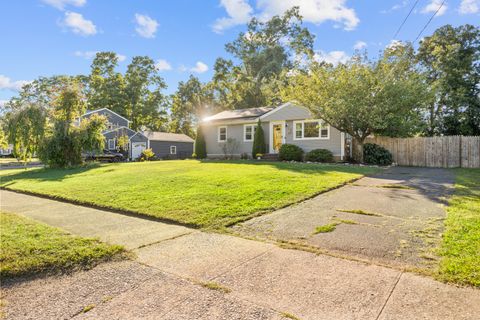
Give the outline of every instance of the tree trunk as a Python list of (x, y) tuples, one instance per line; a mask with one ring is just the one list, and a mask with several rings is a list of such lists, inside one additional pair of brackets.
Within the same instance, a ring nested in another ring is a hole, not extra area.
[(363, 151), (364, 139), (360, 139), (356, 137), (353, 137), (353, 159), (359, 163), (363, 163)]

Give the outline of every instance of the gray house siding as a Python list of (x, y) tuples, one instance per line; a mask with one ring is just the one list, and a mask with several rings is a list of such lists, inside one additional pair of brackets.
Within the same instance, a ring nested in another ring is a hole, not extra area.
[(110, 129), (112, 129), (118, 127), (127, 127), (129, 126), (129, 122), (125, 119), (113, 112), (107, 109), (100, 109), (82, 116), (82, 118), (88, 118), (94, 114), (97, 114), (105, 116), (108, 120)]
[(290, 104), (282, 108), (272, 112), (269, 114), (265, 114), (262, 118), (261, 116), (261, 121), (269, 121), (292, 120), (308, 119), (313, 118), (309, 110), (303, 107), (296, 106), (292, 104)]
[[(178, 142), (162, 141), (158, 141), (150, 140), (150, 147), (155, 154), (156, 158), (166, 158), (164, 157), (173, 158), (179, 158), (183, 159), (191, 156), (193, 152), (193, 143), (187, 142)], [(170, 154), (170, 146), (176, 146), (176, 154)]]
[(287, 144), (294, 144), (298, 146), (303, 149), (305, 153), (310, 151), (314, 149), (326, 149), (331, 151), (334, 156), (341, 157), (341, 136), (342, 138), (341, 132), (337, 129), (330, 126), (329, 131), (329, 139), (298, 140), (294, 140), (294, 129), (293, 120), (289, 120), (291, 121), (286, 121), (287, 128), (286, 129), (287, 134), (285, 139)]
[[(251, 155), (253, 145), (253, 141), (244, 141), (244, 126), (245, 124), (257, 126), (257, 122), (249, 122), (251, 123), (237, 124), (213, 124), (203, 125), (202, 128), (204, 133), (206, 144), (207, 155), (214, 158), (224, 156), (224, 153), (222, 149), (223, 142), (218, 142), (218, 128), (223, 126), (227, 127), (227, 139), (231, 138), (235, 139), (238, 143), (238, 147), (236, 151), (234, 151), (234, 156), (239, 156), (243, 153), (248, 153), (246, 154)], [(268, 134), (269, 126), (268, 122), (263, 122), (262, 126), (265, 136), (265, 143), (268, 144), (269, 138)]]

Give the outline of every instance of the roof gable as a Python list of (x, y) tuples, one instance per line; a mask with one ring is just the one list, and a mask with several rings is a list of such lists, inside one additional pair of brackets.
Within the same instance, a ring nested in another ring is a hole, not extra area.
[(82, 115), (81, 117), (84, 117), (93, 114), (102, 112), (102, 111), (110, 113), (130, 123), (131, 121), (122, 116), (115, 112), (107, 108), (100, 108), (95, 110), (89, 111)]

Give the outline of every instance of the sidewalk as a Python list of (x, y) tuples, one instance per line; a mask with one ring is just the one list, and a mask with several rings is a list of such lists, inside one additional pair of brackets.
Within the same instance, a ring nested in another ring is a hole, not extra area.
[[(165, 319), (282, 319), (282, 313), (286, 312), (303, 319), (476, 319), (480, 313), (480, 290), (461, 288), (440, 283), (432, 279), (384, 267), (300, 251), (283, 249), (274, 245), (225, 235), (208, 233), (140, 218), (25, 195), (1, 190), (1, 210), (23, 215), (83, 236), (98, 237), (104, 241), (121, 244), (137, 253), (137, 261), (106, 263), (88, 271), (78, 272), (72, 275), (41, 279), (4, 286), (5, 311), (7, 318), (28, 318), (45, 319), (52, 318), (133, 319), (138, 318)], [(208, 282), (214, 282), (230, 292), (212, 290), (199, 285)], [(92, 309), (85, 314), (80, 311), (87, 306)]]

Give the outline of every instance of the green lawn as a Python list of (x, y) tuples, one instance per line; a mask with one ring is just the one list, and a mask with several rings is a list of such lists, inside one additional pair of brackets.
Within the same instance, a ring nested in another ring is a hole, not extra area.
[(121, 209), (206, 228), (221, 228), (255, 215), (296, 202), (337, 186), (368, 173), (376, 172), (376, 168), (336, 165), (325, 165), (275, 162), (231, 161), (206, 161), (186, 160), (184, 161), (165, 161), (138, 163), (107, 164), (67, 170), (49, 169), (36, 169), (24, 171), (2, 172), (1, 186), (11, 189), (33, 192), (106, 207)]
[(440, 253), (443, 257), (440, 263), (440, 278), (445, 281), (454, 282), (462, 284), (468, 284), (480, 287), (480, 169), (455, 169), (456, 174), (455, 193), (449, 201), (449, 205), (447, 209), (447, 217), (445, 223), (445, 231), (442, 244), (440, 249)]
[(50, 273), (88, 267), (92, 266), (101, 261), (107, 260), (122, 254), (124, 250), (121, 246), (104, 244), (95, 239), (82, 238), (73, 236), (61, 230), (9, 213), (0, 212), (0, 277), (7, 278), (46, 272)]

